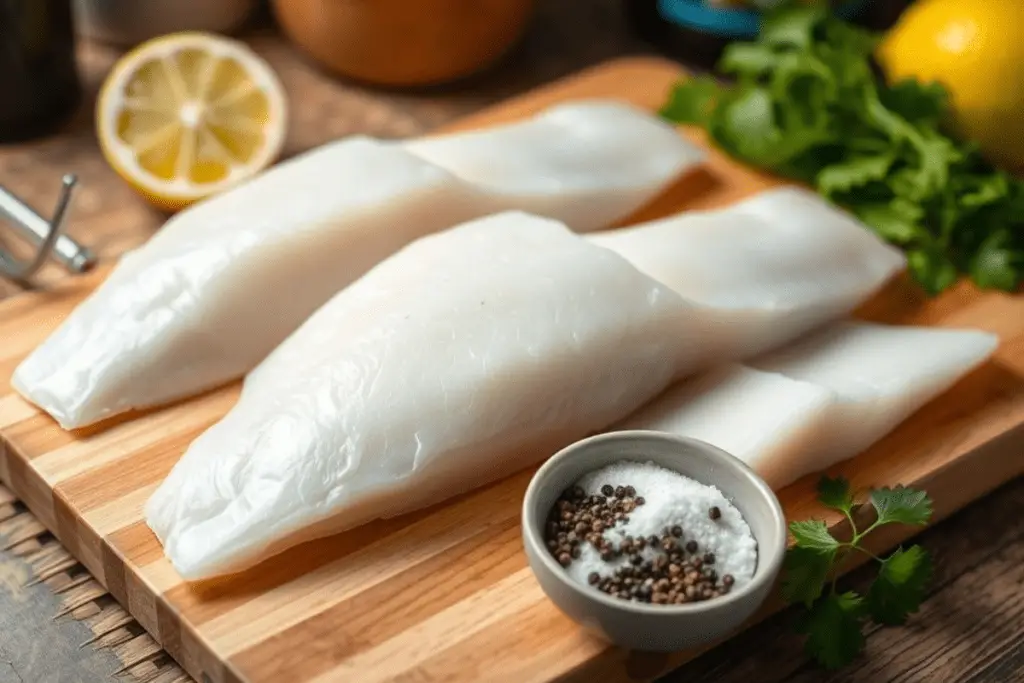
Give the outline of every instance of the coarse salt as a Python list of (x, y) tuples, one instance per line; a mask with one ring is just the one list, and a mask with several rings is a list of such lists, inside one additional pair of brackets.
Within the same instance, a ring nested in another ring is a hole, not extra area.
[[(747, 523), (739, 511), (717, 487), (707, 485), (651, 462), (623, 461), (614, 463), (585, 475), (576, 484), (589, 495), (601, 495), (603, 485), (635, 487), (636, 495), (645, 498), (645, 504), (637, 507), (628, 514), (629, 521), (605, 530), (602, 535), (617, 547), (628, 536), (636, 537), (661, 536), (666, 527), (680, 526), (684, 532), (680, 545), (693, 540), (699, 544), (698, 556), (711, 551), (715, 556), (715, 568), (719, 576), (732, 575), (735, 581), (733, 589), (738, 589), (751, 580), (757, 565), (757, 543)], [(629, 559), (624, 555), (609, 562), (602, 560), (597, 550), (589, 542), (580, 545), (580, 557), (574, 560), (566, 570), (572, 579), (583, 585), (598, 590), (587, 581), (593, 571), (604, 577), (611, 576), (617, 568), (625, 566)], [(642, 553), (645, 560), (654, 560), (662, 551), (645, 547)], [(709, 509), (718, 506), (722, 516), (716, 520), (710, 519)]]

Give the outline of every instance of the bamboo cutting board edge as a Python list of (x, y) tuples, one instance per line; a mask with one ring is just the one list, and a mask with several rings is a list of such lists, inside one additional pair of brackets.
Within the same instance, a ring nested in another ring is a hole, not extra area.
[[(147, 530), (130, 525), (128, 533), (103, 531), (123, 510), (86, 509), (105, 484), (86, 482), (88, 470), (65, 477), (63, 473), (77, 468), (75, 456), (91, 461), (104, 459), (106, 469), (133, 458), (144, 466), (185, 445), (185, 435), (178, 433), (173, 444), (149, 443), (141, 433), (187, 416), (199, 404), (212, 411), (207, 419), (194, 420), (186, 434), (202, 428), (230, 403), (236, 389), (228, 389), (137, 419), (134, 433), (129, 425), (117, 426), (118, 440), (99, 434), (95, 450), (71, 440), (15, 397), (0, 398), (0, 475), (67, 547), (198, 681), (271, 681), (248, 663), (246, 649), (224, 658), (209, 637), (211, 622), (196, 618), (210, 604), (192, 600), (156, 558), (141, 564), (134, 552), (146, 545), (145, 556), (153, 554)], [(1002, 348), (996, 362), (961, 382), (955, 392), (969, 397), (979, 394), (984, 400), (965, 399), (986, 417), (985, 430), (971, 430), (955, 401), (948, 400), (911, 419), (916, 427), (898, 432), (867, 453), (836, 468), (861, 486), (900, 482), (927, 486), (936, 498), (936, 518), (943, 518), (1006, 480), (1024, 473), (1024, 457), (1015, 457), (1014, 448), (1021, 441), (1022, 429), (1009, 429), (1024, 422), (1024, 301), (962, 289), (922, 308), (896, 284), (885, 300), (867, 306), (866, 317), (890, 317), (895, 306), (898, 319), (921, 323), (976, 324), (959, 313), (973, 309), (992, 314), (992, 322), (1011, 342)], [(538, 589), (527, 574), (519, 589), (527, 594), (529, 604), (509, 618), (563, 631), (547, 652), (515, 651), (502, 662), (508, 681), (593, 680), (597, 672), (621, 680), (651, 678), (695, 654), (647, 655), (610, 649), (577, 631), (544, 600), (536, 601)], [(512, 119), (560, 100), (592, 96), (618, 96), (654, 108), (664, 94), (664, 87), (683, 72), (678, 65), (660, 59), (628, 58), (606, 63), (468, 118), (455, 127), (466, 128)], [(458, 526), (493, 491), (517, 501), (528, 478), (529, 471), (418, 516), (396, 533), (416, 532), (442, 523)], [(90, 284), (79, 280), (46, 295), (26, 294), (0, 305), (0, 331), (7, 312), (52, 323), (51, 311), (66, 311)], [(759, 174), (745, 173), (739, 187), (709, 184), (710, 191), (680, 201), (674, 190), (668, 190), (669, 203), (656, 201), (637, 218), (687, 207), (722, 204), (772, 182)], [(806, 478), (781, 493), (789, 511), (835, 519), (812, 504), (813, 479)], [(449, 673), (495, 680), (496, 673), (470, 651), (453, 648), (465, 668)], [(918, 436), (931, 428), (953, 437), (960, 426), (969, 434), (952, 445), (934, 441), (921, 445), (907, 443), (906, 435)], [(876, 551), (891, 547), (917, 530), (900, 528), (876, 539)], [(435, 656), (380, 680), (397, 680), (401, 674), (430, 676)], [(469, 635), (465, 643), (495, 645), (493, 624)], [(524, 574), (518, 546), (508, 565), (515, 568), (512, 579)], [(437, 614), (458, 616), (468, 598), (449, 606)], [(906, 453), (895, 470), (887, 457), (893, 447)], [(328, 633), (314, 647), (348, 647), (348, 643), (332, 641)], [(463, 530), (466, 536), (456, 548), (479, 540), (479, 533)], [(735, 174), (735, 167), (714, 157), (716, 168)], [(370, 650), (386, 656), (391, 639)], [(413, 624), (418, 626), (443, 619), (434, 614)], [(373, 542), (358, 548), (358, 553), (372, 552)], [(1017, 324), (1002, 315), (1009, 311), (1017, 313)], [(10, 368), (5, 361), (0, 347), (0, 367)], [(324, 540), (322, 548), (340, 543)], [(134, 451), (136, 441), (147, 445)], [(763, 615), (779, 606), (768, 605)]]

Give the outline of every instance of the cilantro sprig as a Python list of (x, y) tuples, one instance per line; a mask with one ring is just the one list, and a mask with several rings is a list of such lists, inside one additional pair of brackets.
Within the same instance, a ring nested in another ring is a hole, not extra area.
[[(874, 489), (869, 493), (869, 502), (875, 512), (875, 521), (863, 529), (858, 529), (854, 519), (855, 503), (848, 480), (823, 477), (818, 484), (818, 499), (825, 506), (843, 513), (853, 530), (849, 541), (841, 541), (833, 536), (823, 520), (791, 521), (789, 528), (795, 542), (786, 552), (782, 585), (783, 596), (789, 603), (802, 603), (806, 609), (798, 625), (798, 631), (806, 635), (805, 647), (808, 654), (826, 668), (840, 668), (855, 659), (864, 647), (863, 627), (869, 618), (880, 625), (901, 625), (921, 605), (933, 570), (930, 555), (919, 545), (898, 549), (886, 558), (877, 557), (862, 545), (864, 538), (879, 527), (895, 523), (914, 525), (926, 525), (932, 514), (932, 502), (924, 492), (904, 487)], [(853, 591), (841, 592), (837, 590), (834, 569), (850, 552), (861, 552), (870, 556), (879, 565), (878, 574), (864, 597)]]
[(980, 287), (1014, 291), (1024, 280), (1024, 182), (988, 164), (974, 145), (945, 134), (951, 112), (946, 91), (940, 85), (909, 80), (888, 85), (877, 75), (872, 58), (879, 37), (836, 18), (825, 5), (785, 4), (767, 13), (757, 41), (730, 44), (717, 65), (719, 72), (736, 80), (728, 86), (709, 76), (687, 79), (675, 85), (660, 113), (669, 120), (703, 127), (718, 147), (743, 162), (811, 185), (827, 199), (851, 211), (883, 239), (905, 250), (911, 276), (932, 296), (944, 291), (965, 273)]

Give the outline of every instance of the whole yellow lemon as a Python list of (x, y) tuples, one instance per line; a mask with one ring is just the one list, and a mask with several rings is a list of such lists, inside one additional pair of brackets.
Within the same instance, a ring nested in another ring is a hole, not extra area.
[(891, 83), (911, 77), (923, 82), (940, 82), (950, 93), (957, 132), (964, 137), (977, 141), (992, 162), (1014, 170), (1024, 170), (1024, 0), (918, 0), (903, 15), (881, 42), (876, 57)]

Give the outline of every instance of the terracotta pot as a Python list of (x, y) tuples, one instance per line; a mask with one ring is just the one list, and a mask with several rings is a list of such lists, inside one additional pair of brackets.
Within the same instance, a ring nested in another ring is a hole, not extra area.
[(273, 9), (285, 33), (304, 51), (331, 71), (362, 81), (392, 86), (417, 86), (438, 84), (471, 75), (491, 65), (511, 48), (521, 37), (532, 14), (536, 0), (273, 0)]

